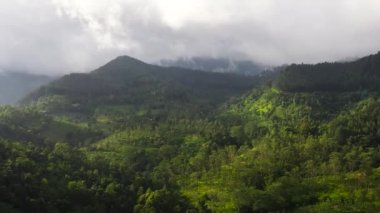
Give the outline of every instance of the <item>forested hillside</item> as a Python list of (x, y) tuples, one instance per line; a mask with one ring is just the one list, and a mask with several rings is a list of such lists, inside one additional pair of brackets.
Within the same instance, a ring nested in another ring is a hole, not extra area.
[(255, 77), (211, 73), (174, 68), (164, 68), (147, 64), (128, 57), (120, 57), (88, 74), (71, 74), (49, 84), (36, 91), (21, 101), (25, 105), (19, 108), (7, 107), (0, 108), (0, 212), (358, 212), (380, 212), (380, 100), (377, 82), (380, 66), (379, 55), (373, 55), (354, 62), (311, 65), (293, 65), (282, 71), (265, 73)]

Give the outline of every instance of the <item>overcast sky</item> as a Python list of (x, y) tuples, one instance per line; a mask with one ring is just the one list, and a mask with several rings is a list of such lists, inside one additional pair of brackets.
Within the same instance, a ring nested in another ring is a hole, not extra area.
[(212, 57), (228, 57), (236, 59), (250, 59), (264, 64), (277, 65), (288, 63), (310, 63), (339, 60), (352, 57), (359, 57), (380, 51), (380, 0), (374, 0), (0, 0), (0, 70), (24, 70), (32, 72), (54, 74), (72, 72), (82, 72), (92, 70), (119, 55), (129, 55), (148, 62), (153, 62), (163, 59), (173, 59), (179, 57), (205, 56)]

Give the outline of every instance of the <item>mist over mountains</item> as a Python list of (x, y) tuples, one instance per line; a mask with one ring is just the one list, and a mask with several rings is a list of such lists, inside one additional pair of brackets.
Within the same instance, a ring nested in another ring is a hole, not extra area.
[(236, 60), (225, 58), (198, 57), (194, 57), (190, 58), (179, 58), (175, 60), (160, 60), (158, 63), (159, 65), (169, 67), (179, 67), (196, 70), (210, 71), (215, 72), (234, 73), (238, 73), (248, 75), (255, 75), (263, 71), (271, 68), (255, 62), (248, 60)]
[(39, 87), (45, 84), (54, 79), (54, 77), (43, 75), (30, 74), (28, 73), (17, 71), (19, 72), (9, 71), (0, 72), (0, 104), (14, 104), (29, 93), (35, 90)]

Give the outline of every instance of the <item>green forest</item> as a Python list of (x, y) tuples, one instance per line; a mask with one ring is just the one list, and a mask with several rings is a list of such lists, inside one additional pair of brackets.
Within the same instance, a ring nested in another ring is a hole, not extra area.
[(0, 106), (0, 212), (143, 212), (147, 213), (194, 212), (258, 212), (380, 212), (380, 53), (352, 62), (292, 65), (276, 71), (267, 71), (255, 76), (195, 71), (179, 68), (150, 65), (127, 56), (119, 57), (96, 70), (85, 74), (70, 74), (43, 86), (22, 99), (19, 106)]

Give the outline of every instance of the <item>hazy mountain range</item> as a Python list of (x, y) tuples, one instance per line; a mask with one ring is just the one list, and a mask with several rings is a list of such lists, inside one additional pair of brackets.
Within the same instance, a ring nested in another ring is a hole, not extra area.
[(39, 75), (22, 72), (4, 71), (6, 72), (0, 72), (0, 104), (14, 104), (22, 98), (27, 94), (35, 90), (42, 85), (43, 85), (55, 78), (44, 75)]
[[(162, 60), (157, 64), (164, 67), (175, 67), (194, 70), (227, 73), (234, 73), (248, 75), (255, 75), (266, 69), (265, 67), (251, 61), (234, 60), (223, 58), (209, 58), (195, 57), (189, 59), (167, 60)], [(17, 72), (5, 71), (7, 72), (0, 72), (0, 104), (14, 104), (26, 95), (39, 87), (56, 78), (50, 76), (33, 74), (19, 71)]]

